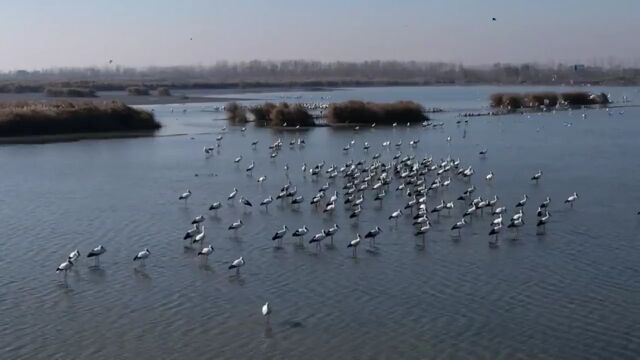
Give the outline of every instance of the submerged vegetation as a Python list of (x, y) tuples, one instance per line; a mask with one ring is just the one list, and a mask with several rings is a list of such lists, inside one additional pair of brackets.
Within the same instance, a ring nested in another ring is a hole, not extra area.
[(352, 100), (347, 102), (330, 104), (326, 119), (329, 124), (369, 124), (390, 125), (394, 123), (417, 123), (426, 121), (429, 119), (423, 106), (413, 101), (401, 101), (390, 103), (377, 103)]
[(45, 94), (50, 97), (96, 97), (96, 91), (90, 88), (73, 88), (53, 87), (49, 87), (45, 89)]
[(593, 94), (586, 92), (567, 92), (563, 93), (545, 92), (540, 92), (536, 93), (527, 93), (523, 94), (515, 93), (495, 93), (490, 96), (490, 105), (495, 108), (500, 108), (508, 110), (527, 109), (531, 109), (545, 107), (555, 107), (559, 106), (572, 107), (599, 105), (605, 105), (610, 103), (609, 99), (607, 95), (603, 93), (599, 94)]
[(0, 103), (0, 137), (92, 133), (117, 132), (150, 131), (159, 129), (161, 125), (150, 112), (130, 107), (120, 102), (91, 102), (53, 101), (43, 102), (31, 101), (27, 102)]

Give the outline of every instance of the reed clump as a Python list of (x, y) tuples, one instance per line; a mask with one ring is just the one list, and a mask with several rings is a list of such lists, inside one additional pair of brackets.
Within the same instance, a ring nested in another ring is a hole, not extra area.
[(227, 116), (228, 121), (233, 125), (244, 124), (248, 121), (247, 112), (247, 107), (243, 106), (236, 102), (230, 102), (226, 104), (225, 109)]
[(173, 95), (168, 87), (160, 87), (156, 89), (156, 95), (159, 96), (163, 96), (168, 97)]
[(144, 87), (136, 86), (138, 87), (128, 87), (126, 90), (128, 94), (128, 95), (137, 96), (146, 96), (150, 95), (150, 91), (148, 88)]
[(249, 108), (249, 112), (253, 115), (256, 126), (277, 127), (310, 127), (317, 126), (312, 116), (306, 108), (299, 104), (291, 104), (284, 102), (277, 104), (266, 102), (266, 103)]
[(563, 103), (569, 106), (577, 106), (600, 105), (605, 105), (610, 103), (608, 96), (605, 93), (595, 94), (584, 92), (565, 92), (560, 95)]
[(256, 126), (265, 127), (271, 125), (271, 114), (277, 106), (276, 104), (270, 102), (266, 102), (266, 103), (253, 106), (249, 108), (249, 112), (253, 115), (255, 124)]
[(556, 107), (561, 106), (572, 107), (601, 105), (605, 105), (610, 103), (608, 96), (604, 93), (594, 94), (587, 92), (565, 92), (561, 93), (549, 92), (538, 92), (534, 93), (526, 93), (522, 94), (516, 93), (495, 93), (490, 96), (490, 103), (491, 107), (509, 110), (542, 108), (545, 107)]
[(316, 125), (311, 114), (300, 104), (279, 103), (271, 112), (270, 117), (271, 121), (269, 125), (273, 127), (311, 127)]
[(45, 102), (29, 101), (6, 103), (0, 104), (0, 137), (32, 136), (45, 135), (115, 132), (150, 131), (159, 129), (161, 125), (151, 112), (133, 108), (117, 101), (101, 102), (49, 101)]
[(428, 121), (428, 117), (423, 106), (413, 101), (401, 101), (390, 103), (377, 103), (352, 100), (341, 103), (335, 103), (330, 105), (327, 113), (326, 119), (329, 124), (337, 125), (342, 124), (368, 124), (391, 125), (394, 123), (415, 123)]

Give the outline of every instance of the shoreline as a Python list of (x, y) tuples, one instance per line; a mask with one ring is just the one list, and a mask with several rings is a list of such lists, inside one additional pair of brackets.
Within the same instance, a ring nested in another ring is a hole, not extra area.
[[(85, 140), (98, 140), (126, 138), (157, 137), (154, 131), (129, 131), (125, 132), (115, 132), (93, 133), (56, 134), (50, 135), (17, 136), (15, 137), (0, 137), (0, 145), (36, 144), (43, 144), (63, 142), (73, 142)], [(165, 136), (175, 136), (188, 135), (186, 134), (173, 134)]]
[(232, 96), (242, 94), (257, 94), (274, 92), (319, 91), (333, 91), (341, 88), (298, 87), (274, 87), (264, 88), (261, 87), (257, 88), (207, 89), (172, 89), (173, 95), (169, 96), (145, 95), (130, 95), (125, 91), (102, 91), (96, 92), (96, 97), (69, 97), (65, 96), (55, 97), (48, 96), (42, 92), (8, 93), (0, 93), (0, 103), (27, 101), (41, 101), (45, 102), (64, 101), (88, 101), (92, 102), (113, 101), (118, 101), (130, 106), (165, 105), (174, 105), (201, 103), (224, 103), (236, 101), (252, 101), (261, 100), (255, 98)]
[(153, 95), (145, 96), (136, 96), (128, 95), (124, 92), (115, 94), (110, 92), (108, 93), (98, 93), (98, 97), (50, 97), (40, 93), (0, 94), (0, 103), (18, 102), (25, 101), (32, 101), (53, 102), (57, 101), (92, 102), (105, 102), (118, 101), (130, 106), (161, 105), (201, 103), (241, 101), (249, 101), (254, 99), (247, 98), (229, 97), (223, 95), (210, 97), (200, 96), (193, 96), (184, 98), (180, 96), (157, 96)]

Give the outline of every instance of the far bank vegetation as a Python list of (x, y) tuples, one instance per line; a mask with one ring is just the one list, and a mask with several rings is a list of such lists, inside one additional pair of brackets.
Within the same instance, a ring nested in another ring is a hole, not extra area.
[(80, 88), (50, 87), (45, 88), (45, 95), (51, 97), (96, 97), (96, 91), (90, 88)]

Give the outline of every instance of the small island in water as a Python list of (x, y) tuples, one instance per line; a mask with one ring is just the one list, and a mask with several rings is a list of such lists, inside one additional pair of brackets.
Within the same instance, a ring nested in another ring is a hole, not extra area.
[[(121, 102), (116, 101), (104, 102), (78, 101), (23, 101), (19, 102), (0, 103), (0, 138), (35, 137), (40, 137), (64, 135), (87, 135), (81, 137), (112, 137), (107, 135), (118, 136), (139, 134), (152, 132), (160, 128), (161, 124), (155, 119), (153, 113), (128, 106)], [(94, 136), (101, 133), (103, 136)]]
[(301, 104), (291, 104), (284, 102), (277, 104), (269, 102), (252, 106), (243, 106), (235, 102), (228, 103), (225, 107), (227, 118), (232, 125), (238, 125), (253, 122), (256, 126), (265, 127), (309, 127), (320, 126), (314, 119), (322, 119), (325, 124), (332, 127), (366, 125), (392, 125), (396, 123), (422, 123), (430, 120), (426, 114), (427, 110), (421, 105), (412, 101), (401, 101), (386, 103), (367, 102), (356, 100), (351, 100), (345, 102), (328, 104), (313, 115), (308, 106)]

